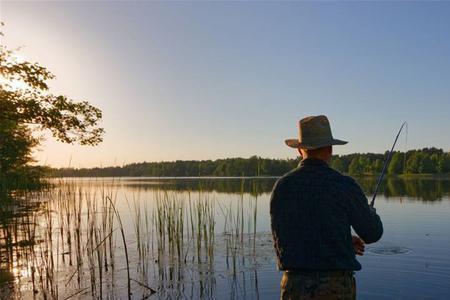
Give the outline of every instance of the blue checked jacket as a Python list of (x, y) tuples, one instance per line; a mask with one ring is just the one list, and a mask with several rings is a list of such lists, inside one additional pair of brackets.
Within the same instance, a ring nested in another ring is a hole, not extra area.
[(325, 162), (317, 159), (306, 159), (301, 161), (298, 167), (282, 177), (276, 182), (272, 191), (270, 204), (271, 227), (277, 258), (277, 262), (279, 270), (361, 270), (361, 265), (356, 259), (352, 244), (351, 227), (367, 244), (376, 242), (381, 238), (383, 231), (382, 223), (374, 208), (368, 206), (368, 201), (359, 185), (351, 177), (345, 176), (329, 167)]

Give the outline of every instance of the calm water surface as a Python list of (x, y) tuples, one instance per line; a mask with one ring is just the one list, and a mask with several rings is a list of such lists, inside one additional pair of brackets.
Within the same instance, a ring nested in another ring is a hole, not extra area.
[[(112, 178), (80, 179), (57, 181), (51, 190), (29, 197), (37, 197), (41, 201), (49, 200), (50, 213), (38, 213), (33, 220), (37, 225), (36, 235), (52, 236), (53, 243), (44, 247), (38, 243), (29, 248), (41, 255), (34, 260), (42, 262), (42, 253), (48, 254), (51, 248), (53, 282), (46, 284), (31, 280), (33, 268), (30, 259), (23, 261), (24, 251), (18, 243), (10, 247), (3, 247), (0, 280), (3, 285), (3, 295), (18, 298), (42, 298), (42, 288), (52, 286), (58, 298), (90, 299), (95, 297), (123, 299), (127, 294), (127, 275), (124, 248), (117, 220), (112, 225), (111, 243), (103, 253), (97, 250), (109, 241), (108, 230), (101, 232), (102, 224), (101, 210), (108, 205), (105, 196), (112, 198), (122, 221), (128, 250), (133, 298), (166, 299), (176, 298), (209, 299), (278, 299), (281, 272), (277, 271), (270, 232), (269, 203), (271, 189), (276, 178), (237, 178), (215, 179), (171, 178), (167, 179), (147, 178)], [(450, 180), (431, 179), (388, 179), (376, 201), (376, 207), (384, 225), (384, 235), (378, 243), (367, 246), (365, 255), (358, 258), (364, 268), (356, 273), (358, 299), (449, 299), (450, 292)], [(66, 202), (75, 203), (85, 198), (79, 213), (81, 238), (77, 258), (76, 227), (77, 208), (61, 204)], [(363, 178), (358, 180), (369, 197), (375, 185), (375, 178)], [(92, 224), (98, 228), (98, 235), (92, 234), (90, 239), (86, 237)], [(2, 240), (9, 234), (15, 242), (14, 235), (3, 229)], [(98, 260), (105, 261), (103, 255), (107, 257), (105, 266), (99, 267)], [(108, 259), (110, 245), (114, 263)], [(88, 247), (94, 237), (97, 242)], [(49, 222), (53, 225), (49, 234)], [(153, 295), (148, 288), (157, 292)], [(69, 234), (71, 243), (67, 244)]]

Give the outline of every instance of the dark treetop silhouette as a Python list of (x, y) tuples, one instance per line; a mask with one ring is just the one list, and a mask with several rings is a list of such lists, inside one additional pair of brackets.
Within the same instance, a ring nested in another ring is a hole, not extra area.
[(26, 178), (28, 174), (26, 164), (32, 161), (31, 152), (33, 148), (39, 144), (39, 140), (34, 133), (44, 130), (49, 130), (56, 139), (65, 143), (78, 143), (82, 145), (95, 145), (101, 142), (104, 129), (98, 126), (102, 114), (100, 110), (85, 101), (77, 102), (63, 95), (55, 95), (49, 92), (48, 80), (56, 78), (51, 72), (39, 64), (26, 61), (20, 61), (15, 55), (16, 50), (8, 50), (5, 45), (0, 45), (0, 182), (3, 187), (6, 181), (10, 182)]

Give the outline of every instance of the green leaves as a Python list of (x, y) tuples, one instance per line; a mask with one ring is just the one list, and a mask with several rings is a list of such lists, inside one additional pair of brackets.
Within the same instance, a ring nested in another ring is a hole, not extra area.
[[(87, 101), (77, 102), (63, 95), (54, 95), (48, 92), (48, 85), (46, 81), (54, 78), (53, 74), (45, 68), (36, 63), (24, 62), (19, 62), (12, 52), (1, 45), (0, 50), (0, 74), (3, 80), (0, 86), (0, 120), (12, 120), (20, 124), (32, 124), (39, 125), (41, 129), (49, 129), (57, 140), (67, 143), (78, 143), (82, 145), (96, 145), (102, 142), (103, 128), (98, 127), (102, 116), (101, 110), (91, 105)], [(14, 83), (17, 87), (17, 81), (23, 84), (24, 88), (15, 88)]]
[(105, 130), (99, 126), (102, 116), (101, 110), (91, 105), (86, 101), (77, 102), (63, 95), (55, 95), (49, 92), (48, 80), (55, 79), (54, 75), (44, 67), (36, 63), (20, 60), (16, 54), (16, 50), (9, 50), (4, 46), (0, 44), (0, 180), (9, 176), (20, 173), (20, 169), (33, 160), (31, 154), (33, 148), (39, 144), (39, 140), (35, 137), (34, 132), (41, 130), (49, 130), (57, 140), (66, 143), (77, 143), (83, 145), (96, 145), (101, 142)]

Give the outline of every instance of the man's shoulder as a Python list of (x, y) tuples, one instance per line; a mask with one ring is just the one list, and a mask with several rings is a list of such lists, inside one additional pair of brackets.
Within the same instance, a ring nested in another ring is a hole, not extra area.
[[(337, 186), (342, 187), (358, 188), (359, 186), (355, 179), (349, 176), (343, 174), (336, 170), (331, 168), (332, 167), (328, 167), (321, 170), (320, 176), (327, 182), (332, 183)], [(289, 185), (293, 183), (298, 181), (300, 177), (304, 176), (302, 168), (298, 167), (281, 176), (276, 182), (274, 187), (280, 187), (284, 185)], [(310, 174), (307, 174), (308, 177)]]
[(286, 173), (276, 180), (276, 181), (273, 187), (273, 191), (281, 188), (284, 186), (289, 185), (293, 182), (298, 175), (299, 168), (298, 167)]
[(338, 187), (339, 189), (344, 191), (351, 192), (362, 191), (361, 187), (353, 177), (346, 175), (343, 174), (337, 171), (334, 171), (339, 175), (336, 175), (336, 179), (334, 182)]
[(357, 189), (357, 190), (361, 189), (359, 185), (353, 177), (346, 175), (345, 175), (338, 171), (330, 167), (327, 167), (327, 176), (323, 179), (326, 181), (336, 188), (343, 191), (347, 190), (353, 190)]
[(297, 167), (284, 174), (277, 180), (277, 184), (284, 184), (288, 183), (298, 177), (301, 173), (301, 168)]
[(339, 182), (343, 184), (346, 184), (351, 185), (356, 184), (356, 183), (355, 179), (350, 176), (346, 175), (343, 174), (336, 170), (332, 169), (330, 170), (333, 170), (334, 175)]
[[(311, 168), (310, 170), (306, 170), (301, 167), (297, 167), (281, 176), (277, 181), (277, 182), (282, 183), (286, 183), (296, 179), (305, 175), (309, 177), (309, 176), (313, 175), (311, 173)], [(344, 175), (338, 171), (333, 169), (330, 167), (326, 167), (324, 168), (320, 168), (320, 171), (318, 170), (322, 176), (331, 177), (337, 181), (344, 182), (349, 182), (354, 181), (351, 177)], [(314, 173), (316, 173), (315, 170)]]

